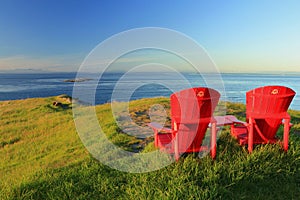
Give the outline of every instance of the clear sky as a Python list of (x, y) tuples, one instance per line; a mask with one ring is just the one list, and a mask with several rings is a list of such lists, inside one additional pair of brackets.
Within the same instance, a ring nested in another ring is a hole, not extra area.
[(182, 1), (170, 0), (103, 0), (95, 1), (73, 0), (0, 0), (0, 70), (9, 70), (30, 68), (54, 71), (76, 71), (87, 54), (99, 43), (113, 35), (132, 28), (149, 27), (160, 27), (172, 29), (184, 33), (195, 40), (204, 47), (222, 72), (256, 72), (263, 71), (300, 72), (300, 0), (253, 0), (249, 1), (213, 0)]

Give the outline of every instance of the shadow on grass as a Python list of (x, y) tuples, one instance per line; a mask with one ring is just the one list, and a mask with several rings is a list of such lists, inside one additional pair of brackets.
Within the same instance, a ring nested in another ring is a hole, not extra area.
[(55, 111), (59, 111), (68, 110), (72, 109), (72, 106), (69, 104), (63, 104), (63, 102), (60, 106), (46, 105), (45, 107), (50, 110)]

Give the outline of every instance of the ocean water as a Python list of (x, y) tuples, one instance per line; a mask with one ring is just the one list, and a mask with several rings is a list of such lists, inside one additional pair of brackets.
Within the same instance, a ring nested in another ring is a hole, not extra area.
[[(217, 79), (208, 75), (203, 75), (188, 73), (179, 74), (161, 73), (147, 73), (142, 73), (127, 74), (119, 73), (104, 73), (100, 79), (96, 74), (83, 74), (78, 78), (88, 78), (92, 80), (74, 83), (70, 82), (64, 82), (64, 80), (71, 79), (75, 79), (77, 73), (54, 73), (32, 74), (10, 74), (0, 73), (0, 101), (7, 100), (54, 96), (62, 94), (66, 94), (87, 102), (93, 104), (100, 104), (112, 101), (125, 101), (149, 97), (168, 96), (174, 92), (189, 87), (206, 86), (220, 88), (225, 88), (222, 92), (222, 100), (245, 103), (245, 95), (246, 91), (262, 86), (269, 85), (281, 85), (289, 87), (296, 91), (296, 95), (290, 107), (291, 109), (300, 110), (300, 75), (257, 74), (227, 73), (223, 74)], [(76, 87), (74, 94), (73, 87)]]

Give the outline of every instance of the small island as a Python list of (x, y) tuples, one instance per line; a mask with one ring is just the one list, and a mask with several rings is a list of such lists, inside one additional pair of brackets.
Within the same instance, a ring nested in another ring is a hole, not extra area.
[(67, 79), (63, 81), (66, 82), (83, 82), (88, 81), (93, 79), (87, 78), (77, 78), (75, 79)]

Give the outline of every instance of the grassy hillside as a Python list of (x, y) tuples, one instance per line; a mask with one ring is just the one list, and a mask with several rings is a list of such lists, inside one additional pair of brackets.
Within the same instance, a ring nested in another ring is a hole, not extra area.
[[(33, 99), (0, 102), (0, 153), (1, 157), (0, 166), (0, 184), (5, 190), (9, 190), (14, 186), (24, 181), (28, 181), (32, 175), (39, 171), (65, 166), (82, 161), (88, 157), (88, 154), (81, 143), (79, 138), (76, 133), (72, 116), (72, 111), (66, 99), (58, 97), (53, 98)], [(64, 108), (52, 106), (52, 102), (58, 100), (66, 103)]]
[[(217, 158), (214, 162), (209, 156), (199, 159), (196, 154), (190, 155), (160, 170), (148, 173), (136, 174), (125, 173), (110, 168), (93, 159), (83, 146), (76, 132), (70, 102), (65, 96), (0, 102), (0, 199), (200, 199), (297, 199), (300, 195), (300, 111), (290, 111), (294, 125), (290, 135), (290, 147), (288, 153), (284, 153), (279, 145), (271, 145), (257, 146), (252, 154), (248, 154), (246, 148), (238, 146), (236, 141), (230, 137), (228, 130), (223, 131), (218, 141)], [(100, 123), (104, 124), (103, 129), (114, 143), (129, 151), (138, 152), (154, 150), (152, 138), (144, 140), (123, 133), (118, 127), (114, 120), (110, 110), (110, 104), (96, 106), (96, 111)], [(150, 119), (148, 111), (151, 106), (159, 104), (164, 106), (167, 116), (169, 112), (169, 102), (167, 98), (156, 98), (154, 99), (144, 99), (130, 102), (129, 111), (134, 123), (144, 126)], [(227, 114), (233, 114), (244, 120), (245, 105), (227, 103)], [(57, 107), (52, 105), (53, 101), (63, 102), (62, 106)]]

